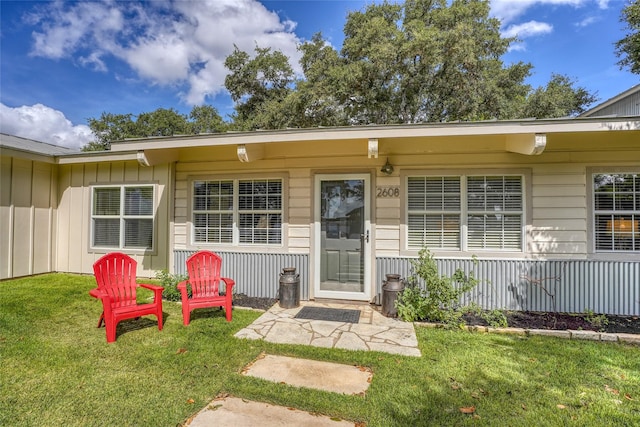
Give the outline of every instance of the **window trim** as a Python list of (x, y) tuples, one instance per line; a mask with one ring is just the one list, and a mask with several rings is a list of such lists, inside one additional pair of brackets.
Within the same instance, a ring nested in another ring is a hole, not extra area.
[[(187, 215), (186, 219), (187, 233), (187, 247), (190, 249), (207, 248), (219, 250), (237, 251), (239, 249), (262, 252), (268, 252), (275, 251), (280, 252), (288, 248), (288, 199), (287, 195), (288, 187), (288, 175), (283, 173), (263, 174), (219, 174), (195, 175), (187, 177)], [(238, 225), (240, 212), (238, 204), (238, 182), (245, 180), (279, 180), (282, 182), (281, 221), (281, 242), (277, 244), (253, 243), (240, 243), (239, 230)], [(195, 226), (193, 221), (194, 209), (194, 181), (233, 181), (233, 199), (234, 202), (232, 239), (232, 243), (221, 243), (197, 242), (195, 239)]]
[(640, 174), (640, 168), (633, 166), (626, 167), (620, 166), (607, 167), (599, 166), (597, 167), (589, 167), (586, 169), (587, 191), (588, 202), (587, 225), (588, 247), (588, 255), (590, 259), (614, 260), (637, 260), (639, 251), (598, 251), (596, 247), (596, 233), (595, 218), (596, 214), (595, 203), (595, 192), (593, 180), (594, 175), (601, 174)]
[[(453, 176), (463, 178), (460, 182), (461, 194), (461, 224), (460, 249), (434, 248), (430, 250), (434, 255), (467, 257), (473, 255), (490, 258), (500, 257), (504, 258), (521, 257), (528, 253), (528, 231), (531, 227), (532, 211), (530, 200), (532, 180), (532, 174), (531, 169), (517, 168), (512, 169), (508, 168), (490, 169), (486, 168), (470, 169), (404, 169), (400, 171), (401, 187), (401, 195), (400, 252), (400, 256), (417, 256), (419, 249), (409, 248), (408, 227), (408, 177), (419, 176), (427, 176), (440, 177)], [(468, 249), (468, 217), (467, 194), (467, 176), (520, 176), (522, 180), (522, 201), (521, 246), (520, 250), (508, 249)]]
[[(142, 183), (116, 183), (94, 184), (90, 184), (89, 225), (89, 249), (97, 253), (105, 253), (116, 250), (128, 253), (139, 254), (156, 253), (157, 241), (158, 237), (157, 230), (157, 210), (158, 192), (156, 183), (140, 182)], [(151, 229), (152, 237), (151, 235), (152, 242), (151, 246), (146, 248), (138, 247), (128, 247), (124, 245), (125, 239), (126, 219), (137, 219), (151, 219), (152, 223)], [(126, 188), (140, 188), (143, 187), (152, 188), (152, 213), (149, 215), (125, 215)], [(118, 246), (100, 246), (94, 245), (95, 230), (94, 223), (94, 218), (108, 218), (106, 217), (119, 219), (119, 242)], [(94, 211), (95, 189), (108, 188), (118, 189), (120, 193), (120, 213), (117, 215), (95, 215)]]

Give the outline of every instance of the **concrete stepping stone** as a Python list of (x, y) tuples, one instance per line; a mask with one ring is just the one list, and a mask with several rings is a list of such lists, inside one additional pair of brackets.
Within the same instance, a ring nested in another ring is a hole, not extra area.
[(258, 359), (244, 370), (243, 374), (279, 383), (283, 383), (298, 387), (304, 387), (351, 395), (361, 394), (365, 393), (369, 386), (373, 374), (367, 368), (334, 363), (272, 355), (265, 355)]
[(325, 416), (312, 414), (300, 410), (232, 397), (226, 397), (213, 400), (209, 405), (193, 417), (185, 426), (192, 427), (240, 426), (279, 427), (286, 426), (327, 427), (355, 427), (354, 423)]

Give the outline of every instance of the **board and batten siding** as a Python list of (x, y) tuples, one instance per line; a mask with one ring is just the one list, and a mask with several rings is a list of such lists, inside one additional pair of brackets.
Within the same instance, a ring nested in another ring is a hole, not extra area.
[(53, 271), (56, 249), (54, 243), (56, 239), (55, 219), (56, 215), (56, 166), (52, 163), (2, 155), (1, 159), (0, 172), (0, 279), (5, 279), (49, 272)]
[(138, 277), (154, 277), (157, 270), (168, 269), (169, 251), (169, 208), (172, 204), (172, 165), (167, 164), (150, 167), (144, 167), (133, 161), (115, 161), (117, 162), (91, 163), (63, 165), (59, 166), (58, 189), (60, 196), (57, 221), (58, 237), (56, 242), (58, 255), (56, 266), (56, 271), (93, 274), (92, 266), (95, 261), (110, 250), (94, 250), (90, 248), (91, 206), (91, 185), (119, 184), (155, 184), (155, 208), (154, 229), (155, 249), (145, 253), (123, 250), (138, 261)]

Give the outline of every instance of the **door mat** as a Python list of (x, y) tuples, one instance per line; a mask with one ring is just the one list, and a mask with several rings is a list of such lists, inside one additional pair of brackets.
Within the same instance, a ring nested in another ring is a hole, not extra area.
[(358, 323), (360, 314), (360, 310), (344, 309), (339, 309), (305, 306), (293, 318), (315, 320), (333, 321), (351, 323)]

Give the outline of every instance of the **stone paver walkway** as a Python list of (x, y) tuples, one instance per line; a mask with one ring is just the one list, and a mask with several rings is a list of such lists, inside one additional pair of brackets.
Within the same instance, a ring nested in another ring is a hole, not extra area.
[[(254, 339), (263, 339), (268, 342), (307, 345), (319, 347), (377, 351), (403, 355), (421, 357), (413, 323), (405, 322), (395, 319), (385, 317), (372, 306), (365, 303), (345, 303), (302, 301), (300, 307), (289, 309), (285, 309), (276, 304), (251, 324), (234, 335), (239, 338)], [(340, 322), (299, 319), (293, 318), (302, 307), (306, 305), (320, 307), (361, 310), (360, 320), (357, 324)]]

